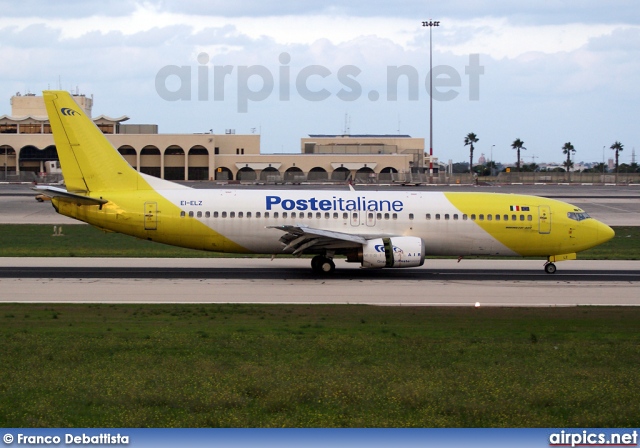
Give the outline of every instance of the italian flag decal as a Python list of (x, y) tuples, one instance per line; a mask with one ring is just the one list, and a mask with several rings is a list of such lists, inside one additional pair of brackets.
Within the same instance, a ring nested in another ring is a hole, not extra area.
[(510, 211), (530, 211), (530, 207), (529, 206), (525, 206), (511, 205), (510, 207)]

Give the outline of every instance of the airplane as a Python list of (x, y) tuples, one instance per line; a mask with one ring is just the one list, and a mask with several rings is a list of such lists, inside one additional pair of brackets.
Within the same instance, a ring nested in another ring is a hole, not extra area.
[(130, 235), (141, 239), (200, 250), (234, 253), (312, 255), (311, 266), (314, 272), (330, 274), (335, 270), (334, 257), (340, 255), (364, 268), (404, 268), (422, 266), (428, 256), (545, 257), (544, 271), (551, 274), (556, 272), (555, 262), (576, 259), (578, 253), (614, 238), (614, 232), (609, 226), (592, 218), (582, 208), (560, 201), (531, 195), (455, 192), (356, 191), (352, 186), (347, 190), (285, 190), (195, 189), (138, 172), (118, 152), (66, 91), (44, 91), (43, 95), (61, 165), (66, 188), (51, 186), (36, 186), (39, 196), (49, 198), (58, 213), (109, 231)]

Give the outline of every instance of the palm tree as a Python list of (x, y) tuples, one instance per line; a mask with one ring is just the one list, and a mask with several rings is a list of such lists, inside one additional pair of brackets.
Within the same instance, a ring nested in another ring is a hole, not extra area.
[(615, 166), (616, 174), (618, 173), (619, 161), (619, 152), (623, 150), (623, 146), (619, 141), (615, 141), (609, 148), (615, 151)]
[(524, 144), (522, 140), (518, 138), (511, 145), (512, 149), (516, 149), (517, 151), (517, 169), (519, 173), (520, 171), (520, 149), (524, 150), (528, 149), (523, 146), (523, 144)]
[(470, 166), (469, 164), (470, 173), (473, 173), (473, 159), (474, 143), (477, 143), (479, 140), (476, 135), (475, 133), (469, 133), (464, 139), (464, 146), (470, 146)]
[(567, 156), (567, 160), (563, 164), (566, 168), (567, 172), (569, 172), (571, 167), (574, 165), (571, 161), (571, 152), (575, 153), (576, 151), (574, 147), (570, 142), (566, 142), (562, 148), (564, 154), (568, 155)]

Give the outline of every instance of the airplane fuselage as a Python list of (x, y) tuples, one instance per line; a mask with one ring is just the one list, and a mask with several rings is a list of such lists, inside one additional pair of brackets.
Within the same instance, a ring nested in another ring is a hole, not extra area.
[(584, 211), (564, 202), (535, 196), (486, 193), (465, 193), (372, 191), (195, 189), (186, 188), (173, 190), (144, 190), (109, 193), (109, 203), (102, 206), (79, 206), (69, 201), (54, 201), (60, 213), (102, 228), (154, 241), (197, 249), (224, 252), (277, 254), (283, 252), (283, 245), (279, 240), (282, 232), (274, 227), (286, 225), (301, 225), (324, 230), (368, 236), (391, 235), (421, 238), (425, 243), (425, 255), (455, 255), (543, 256), (579, 252), (597, 244), (611, 232), (608, 227), (591, 218), (579, 220), (569, 216), (584, 215)]

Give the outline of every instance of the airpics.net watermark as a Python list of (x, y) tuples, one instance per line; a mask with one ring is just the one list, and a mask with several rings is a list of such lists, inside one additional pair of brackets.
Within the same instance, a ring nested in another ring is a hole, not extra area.
[[(157, 72), (155, 79), (155, 86), (157, 94), (166, 101), (191, 101), (194, 95), (198, 101), (225, 101), (225, 89), (227, 81), (235, 82), (237, 105), (237, 113), (248, 113), (249, 103), (264, 101), (273, 96), (277, 86), (278, 101), (290, 101), (292, 86), (300, 98), (314, 102), (324, 101), (334, 96), (343, 101), (349, 102), (359, 100), (363, 94), (363, 87), (357, 78), (363, 73), (360, 68), (354, 65), (343, 65), (334, 71), (322, 65), (309, 65), (292, 74), (291, 54), (284, 52), (279, 55), (279, 65), (276, 75), (265, 65), (211, 65), (209, 54), (203, 52), (197, 55), (197, 67), (188, 66), (166, 65)], [(430, 80), (433, 101), (451, 101), (457, 98), (463, 85), (463, 78), (455, 68), (447, 65), (434, 66), (431, 74), (428, 72), (421, 83), (418, 70), (410, 65), (386, 66), (386, 91), (383, 99), (379, 91), (374, 89), (367, 92), (367, 99), (372, 102), (381, 100), (398, 101), (400, 85), (408, 101), (419, 101), (421, 84), (429, 96), (430, 90)], [(480, 65), (479, 54), (470, 54), (464, 70), (468, 85), (468, 100), (477, 102), (480, 97), (480, 75), (484, 75), (484, 66)], [(333, 76), (339, 84), (339, 90), (332, 92), (326, 88), (328, 83), (334, 82)]]

